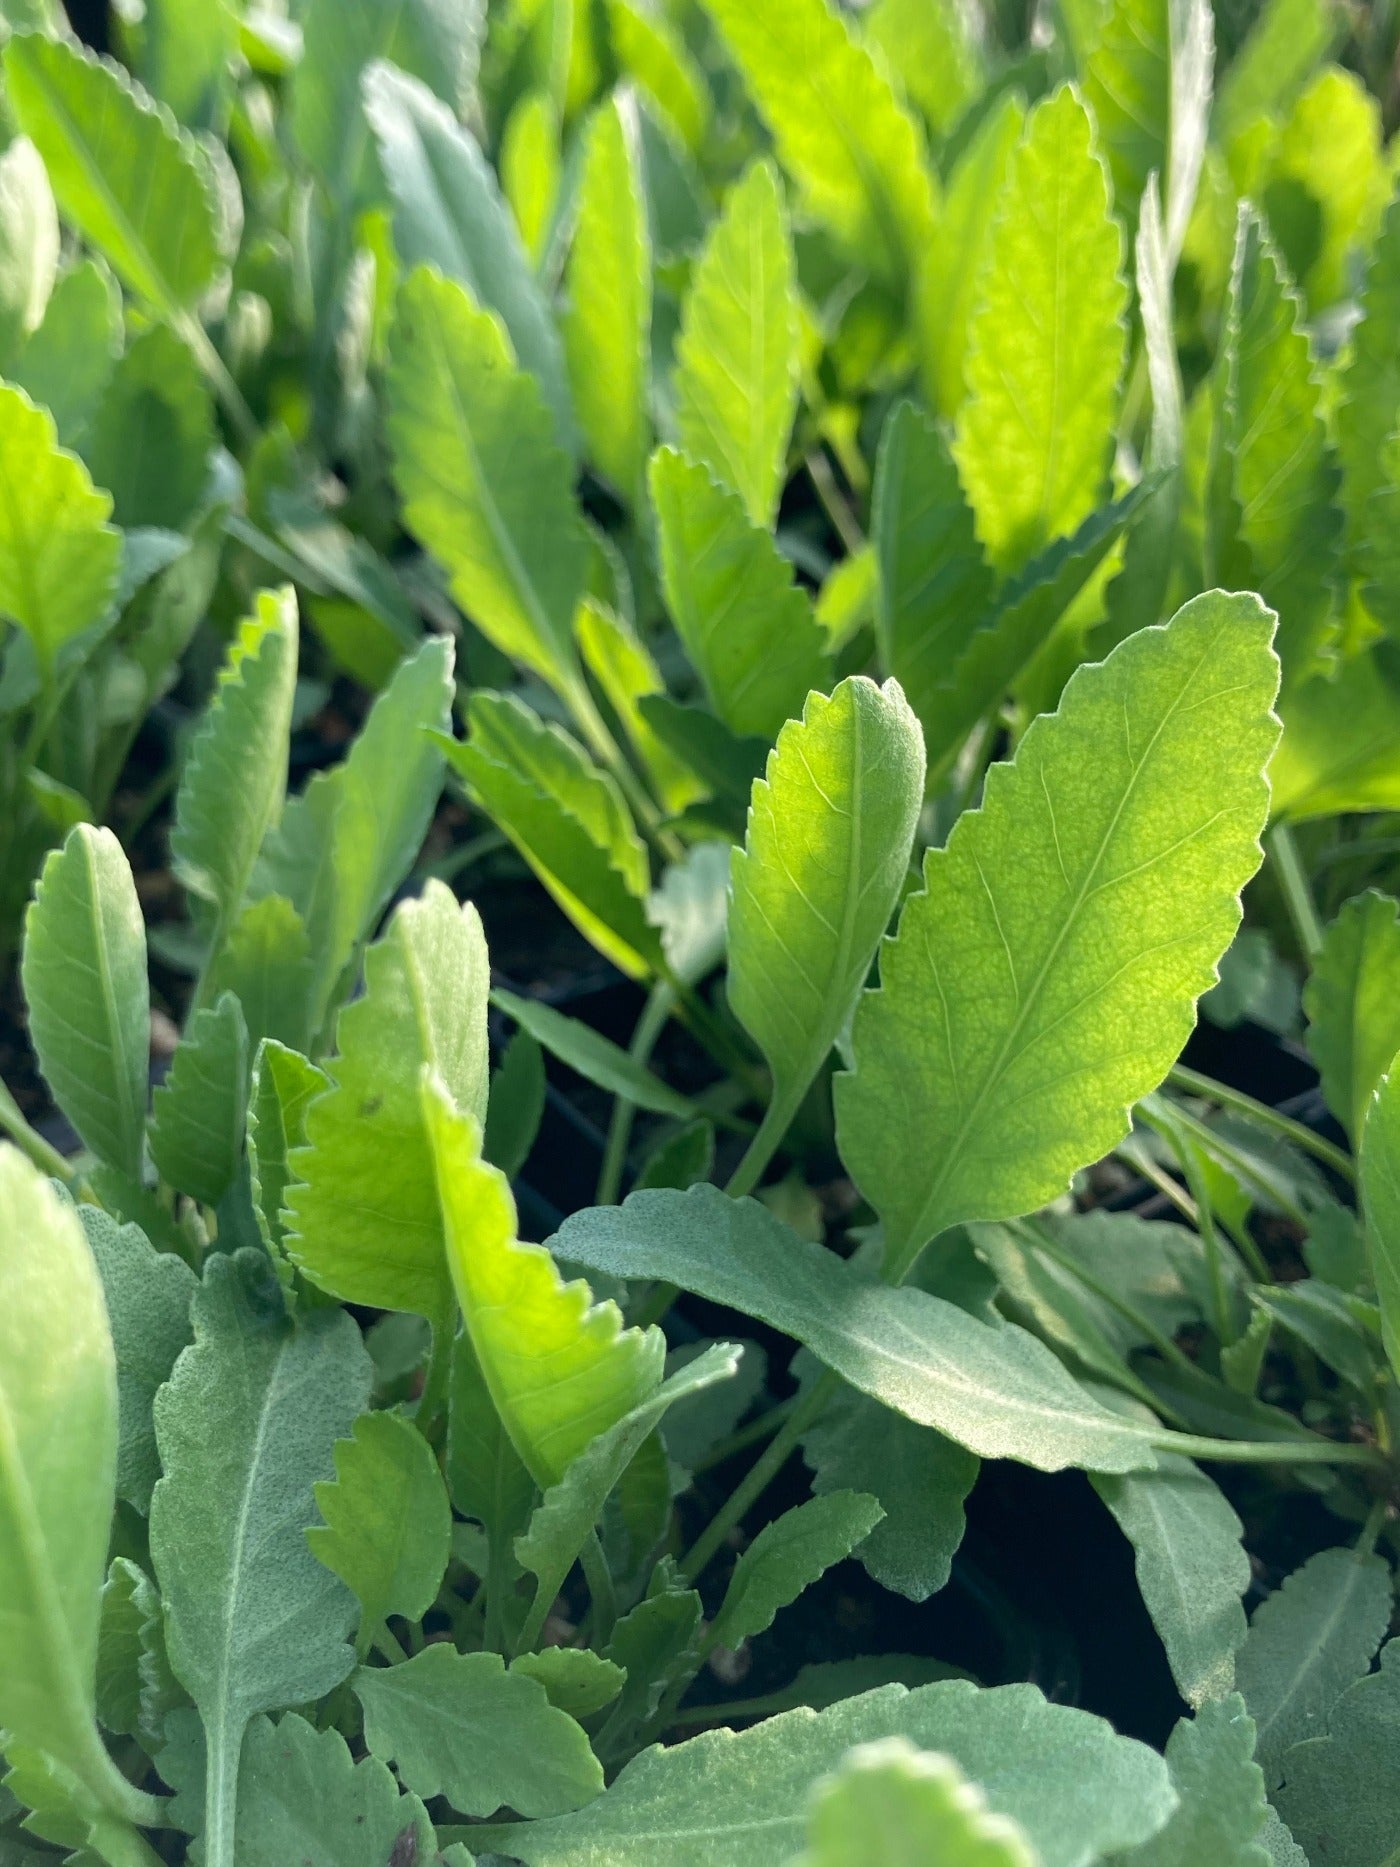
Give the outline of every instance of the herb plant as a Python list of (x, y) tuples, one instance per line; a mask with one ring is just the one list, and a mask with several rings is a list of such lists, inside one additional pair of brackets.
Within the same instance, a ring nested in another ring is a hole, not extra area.
[[(906, 1859), (1003, 1867), (1383, 1867), (1400, 1856), (1392, 1563), (1400, 1551), (1400, 661), (1400, 218), (1387, 139), (1394, 23), (1278, 0), (1246, 19), (1196, 0), (1067, 0), (1043, 9), (924, 0), (300, 0), (158, 0), (120, 8), (101, 56), (44, 0), (5, 0), (0, 182), (0, 968), (17, 1004), (0, 1115), (0, 1867), (392, 1867), (509, 1859), (535, 1867), (889, 1867)], [(1170, 1713), (1119, 1716), (1013, 1636), (1043, 1617), (979, 1569), (968, 1526), (990, 1491), (1038, 1483), (1092, 1511), (1106, 1602), (1121, 1578), (1169, 1681)], [(1005, 1636), (978, 1668), (926, 1618), (946, 1590)]]

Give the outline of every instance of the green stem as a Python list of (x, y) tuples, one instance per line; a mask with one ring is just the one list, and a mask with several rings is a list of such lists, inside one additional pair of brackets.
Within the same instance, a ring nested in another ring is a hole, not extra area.
[(617, 782), (630, 804), (643, 831), (665, 859), (676, 862), (684, 855), (683, 847), (673, 834), (661, 827), (660, 812), (622, 752), (593, 699), (582, 676), (571, 683), (565, 697), (587, 742)]
[(403, 1664), (409, 1656), (402, 1645), (393, 1634), (386, 1621), (382, 1621), (374, 1631), (370, 1645), (391, 1665)]
[(1168, 1082), (1186, 1092), (1238, 1111), (1276, 1132), (1326, 1165), (1350, 1183), (1354, 1183), (1356, 1175), (1353, 1161), (1345, 1152), (1303, 1124), (1240, 1091), (1179, 1064), (1168, 1072)]
[[(637, 1104), (620, 1094), (615, 1100), (594, 1203), (601, 1206), (617, 1203)], [(675, 993), (669, 983), (663, 980), (653, 986), (633, 1033), (628, 1052), (634, 1060), (644, 1065), (648, 1062), (675, 1001)]]
[(1165, 1430), (1145, 1435), (1156, 1449), (1214, 1462), (1301, 1464), (1321, 1463), (1360, 1467), (1372, 1470), (1385, 1470), (1384, 1458), (1374, 1448), (1315, 1437), (1307, 1440), (1288, 1440), (1257, 1442), (1222, 1440)]
[(259, 434), (258, 424), (241, 392), (203, 326), (193, 314), (186, 312), (175, 312), (171, 320), (190, 347), (215, 390), (217, 396), (243, 444), (250, 445), (257, 441)]
[(726, 1187), (729, 1196), (736, 1199), (745, 1197), (754, 1190), (785, 1137), (795, 1111), (794, 1097), (789, 1095), (775, 1097), (770, 1103), (761, 1123)]
[(441, 1436), (441, 1420), (445, 1411), (456, 1320), (454, 1311), (447, 1319), (437, 1319), (430, 1324), (431, 1345), (428, 1369), (414, 1421), (430, 1445), (436, 1447)]
[(233, 1867), (238, 1769), (242, 1742), (241, 1731), (236, 1741), (229, 1742), (222, 1713), (216, 1713), (212, 1724), (207, 1727), (205, 1815), (205, 1825), (202, 1839), (205, 1867)]
[(593, 1613), (593, 1644), (600, 1648), (608, 1645), (617, 1619), (618, 1605), (614, 1584), (596, 1530), (591, 1530), (581, 1550), (580, 1559), (589, 1590)]
[(40, 1172), (70, 1184), (76, 1176), (73, 1166), (37, 1132), (24, 1116), (7, 1087), (0, 1081), (0, 1128)]
[(819, 501), (848, 556), (854, 556), (864, 548), (865, 540), (858, 523), (836, 481), (825, 453), (821, 448), (815, 448), (805, 458), (804, 464)]
[(790, 1415), (796, 1403), (794, 1399), (790, 1398), (778, 1404), (746, 1426), (740, 1428), (715, 1444), (694, 1466), (694, 1475), (698, 1476), (724, 1463), (732, 1457), (774, 1434)]
[(1303, 954), (1310, 964), (1315, 959), (1323, 944), (1323, 929), (1291, 828), (1288, 824), (1279, 821), (1267, 832), (1266, 841), (1275, 866), (1275, 872)]

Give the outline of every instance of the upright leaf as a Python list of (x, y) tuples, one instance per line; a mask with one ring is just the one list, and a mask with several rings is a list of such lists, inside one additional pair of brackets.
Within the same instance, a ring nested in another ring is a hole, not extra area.
[(896, 75), (937, 136), (946, 136), (979, 92), (981, 75), (981, 50), (972, 21), (955, 6), (938, 1), (931, 6), (922, 0), (877, 0), (864, 17), (865, 37), (883, 53), (887, 67)]
[(114, 63), (100, 59), (70, 40), (18, 32), (3, 53), (9, 100), (21, 128), (40, 149), (61, 210), (140, 298), (169, 317), (188, 311), (221, 271), (224, 232), (213, 167), (198, 142)]
[(168, 325), (155, 325), (135, 338), (114, 371), (94, 420), (85, 455), (97, 481), (113, 489), (115, 518), (125, 529), (146, 526), (181, 531), (206, 502), (215, 435), (212, 400), (192, 350)]
[[(839, 1140), (846, 1164), (884, 1218), (888, 1272), (897, 1275), (936, 1233), (962, 1220), (1024, 1214), (1058, 1195), (1075, 1169), (1099, 1157), (1126, 1132), (1129, 1106), (1162, 1078), (1191, 1030), (1196, 996), (1208, 987), (1239, 922), (1239, 891), (1257, 867), (1268, 798), (1263, 772), (1276, 737), (1272, 619), (1255, 598), (1212, 593), (1185, 606), (1168, 626), (1141, 631), (1101, 664), (1080, 669), (1066, 688), (1058, 712), (1031, 725), (1012, 764), (992, 768), (981, 809), (961, 818), (945, 848), (925, 857), (925, 890), (910, 899), (882, 959), (880, 988), (861, 1000), (853, 1030), (854, 1070), (836, 1083)], [(910, 1154), (911, 1132), (927, 1143)]]
[(1135, 1867), (1193, 1867), (1208, 1861), (1215, 1867), (1267, 1867), (1271, 1858), (1262, 1841), (1268, 1812), (1262, 1773), (1254, 1759), (1254, 1726), (1238, 1693), (1201, 1704), (1194, 1718), (1177, 1723), (1166, 1746), (1166, 1760), (1181, 1802), (1164, 1829), (1131, 1856)]
[(613, 48), (621, 70), (645, 93), (689, 151), (700, 153), (712, 108), (705, 75), (690, 53), (676, 21), (633, 0), (608, 0), (607, 13)]
[(0, 366), (6, 374), (23, 341), (41, 324), (56, 276), (60, 247), (57, 212), (44, 164), (33, 144), (21, 135), (0, 156)]
[(1127, 289), (1121, 274), (1121, 235), (1111, 213), (1107, 177), (1094, 145), (1091, 121), (1076, 91), (1066, 86), (1032, 110), (1008, 171), (970, 328), (966, 371), (967, 397), (959, 414), (955, 455), (988, 557), (1001, 570), (1016, 570), (1054, 538), (1072, 531), (1100, 501), (1113, 448), (1126, 346)]
[(403, 284), (390, 344), (388, 432), (407, 524), (447, 568), (455, 598), (490, 641), (567, 694), (578, 679), (572, 629), (586, 561), (586, 536), (572, 495), (570, 462), (553, 438), (553, 423), (536, 381), (515, 365), (500, 327), (461, 286), (420, 267)]
[(593, 1305), (585, 1283), (564, 1283), (546, 1249), (517, 1242), (514, 1204), (504, 1175), (481, 1160), (479, 1120), (456, 1108), (439, 1079), (428, 1077), (423, 1083), (423, 1117), (429, 1136), (451, 1272), (475, 1355), (495, 1407), (521, 1458), (539, 1485), (554, 1484), (589, 1442), (645, 1399), (660, 1380), (665, 1347), (659, 1331), (624, 1330), (616, 1304)]
[(1391, 1860), (1400, 1842), (1400, 1775), (1396, 1766), (1395, 1730), (1400, 1717), (1400, 1645), (1391, 1640), (1382, 1652), (1379, 1670), (1353, 1683), (1332, 1706), (1326, 1735), (1318, 1734), (1288, 1750), (1284, 1760), (1285, 1782), (1278, 1796), (1280, 1809), (1314, 1861), (1340, 1867), (1371, 1867)]
[(287, 1160), (292, 1149), (305, 1144), (305, 1112), (311, 1101), (330, 1087), (330, 1079), (314, 1063), (276, 1040), (268, 1040), (256, 1050), (249, 1091), (247, 1138), (250, 1191), (260, 1234), (280, 1273), (291, 1281), (284, 1252), (285, 1225), (284, 1198), (292, 1176)]
[(897, 97), (884, 72), (827, 0), (789, 0), (780, 8), (754, 8), (744, 0), (704, 0), (774, 138), (781, 162), (799, 187), (805, 207), (887, 283), (899, 287), (919, 264), (935, 222), (934, 187), (918, 122)]
[(728, 988), (730, 1005), (769, 1061), (775, 1087), (764, 1127), (780, 1138), (849, 1014), (903, 888), (923, 794), (924, 762), (917, 723), (893, 681), (881, 689), (864, 677), (851, 677), (827, 696), (811, 695), (801, 720), (784, 726), (763, 778), (754, 784), (745, 847), (732, 856)]
[(1351, 1137), (1354, 1145), (1359, 1145), (1372, 1097), (1400, 1047), (1400, 905), (1374, 889), (1348, 900), (1328, 929), (1304, 992), (1303, 1003), (1309, 1021), (1308, 1046), (1320, 1073), (1327, 1102)]
[(171, 1186), (211, 1206), (217, 1205), (234, 1181), (242, 1159), (250, 1063), (248, 1035), (238, 1000), (225, 992), (214, 1005), (196, 1012), (175, 1052), (168, 1075), (153, 1097), (150, 1137), (151, 1156), (159, 1172)]
[(814, 1791), (807, 1828), (808, 1846), (793, 1867), (880, 1867), (897, 1860), (932, 1859), (948, 1867), (1035, 1867), (1036, 1858), (1020, 1825), (988, 1811), (983, 1796), (944, 1754), (921, 1751), (900, 1736), (857, 1746)]
[(335, 1867), (397, 1867), (398, 1861), (431, 1860), (434, 1846), (433, 1829), (418, 1797), (401, 1793), (388, 1768), (372, 1756), (355, 1763), (344, 1739), (334, 1728), (320, 1731), (296, 1713), (288, 1713), (274, 1725), (268, 1718), (256, 1717), (248, 1728), (240, 1774), (240, 1819), (233, 1862), (235, 1867)]
[(1336, 414), (1337, 444), (1342, 470), (1340, 493), (1353, 550), (1363, 546), (1372, 531), (1375, 495), (1384, 485), (1387, 446), (1400, 424), (1400, 203), (1398, 199), (1389, 207), (1373, 247), (1359, 301), (1359, 315), (1342, 365)]
[(1270, 768), (1274, 816), (1296, 822), (1343, 812), (1400, 808), (1400, 657), (1388, 641), (1345, 661), (1333, 677), (1318, 676), (1292, 689), (1279, 703), (1285, 731)]
[(749, 521), (739, 495), (720, 485), (705, 466), (667, 448), (654, 455), (650, 470), (651, 495), (657, 522), (662, 581), (670, 614), (716, 711), (734, 733), (774, 738), (785, 720), (798, 716), (809, 692), (829, 680), (825, 635), (770, 534)]
[(315, 980), (308, 932), (299, 912), (284, 895), (272, 894), (244, 904), (209, 972), (209, 994), (214, 997), (227, 990), (239, 1000), (247, 1029), (251, 1056), (266, 1037), (287, 1046), (308, 1046), (315, 1035), (309, 1028)]
[(1392, 1370), (1400, 1371), (1400, 1071), (1392, 1065), (1388, 1074), (1383, 1077), (1366, 1113), (1360, 1148), (1360, 1187), (1365, 1215), (1368, 1256), (1380, 1308), (1383, 1339)]
[(546, 90), (530, 91), (515, 104), (505, 124), (498, 157), (502, 191), (511, 208), (523, 245), (533, 266), (538, 269), (544, 259), (559, 198), (561, 174), (560, 126), (553, 101)]
[(156, 1402), (156, 1430), (164, 1472), (151, 1503), (150, 1543), (164, 1604), (171, 1665), (199, 1709), (208, 1749), (203, 1844), (211, 1863), (232, 1860), (239, 1764), (246, 1725), (257, 1713), (311, 1702), (332, 1690), (352, 1667), (353, 1596), (308, 1550), (304, 1532), (316, 1519), (313, 1484), (332, 1473), (333, 1448), (368, 1402), (372, 1367), (353, 1319), (339, 1309), (315, 1309), (295, 1326), (287, 1321), (266, 1260), (255, 1252), (211, 1256), (194, 1307), (195, 1341), (182, 1355)]
[(770, 163), (758, 161), (731, 190), (694, 268), (683, 307), (673, 383), (680, 448), (739, 494), (754, 525), (772, 525), (785, 476), (786, 453), (797, 400), (797, 325), (794, 264), (779, 182)]
[(742, 1641), (767, 1631), (777, 1614), (836, 1563), (846, 1558), (878, 1524), (885, 1513), (875, 1499), (858, 1491), (836, 1490), (811, 1499), (768, 1523), (741, 1555), (710, 1633), (714, 1643), (736, 1649)]
[(57, 281), (41, 324), (6, 372), (15, 385), (25, 390), (34, 403), (50, 410), (63, 446), (76, 449), (84, 443), (93, 417), (122, 348), (122, 312), (118, 285), (102, 261), (87, 258), (70, 267)]
[(105, 1162), (137, 1181), (141, 1173), (150, 1043), (145, 933), (134, 881), (119, 843), (111, 831), (79, 824), (47, 860), (26, 918), (22, 974), (31, 1037), (40, 1066), (56, 1101), (87, 1146)]

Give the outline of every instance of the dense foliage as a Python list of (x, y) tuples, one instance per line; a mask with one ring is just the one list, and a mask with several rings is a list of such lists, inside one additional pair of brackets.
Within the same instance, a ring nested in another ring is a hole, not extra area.
[[(1387, 139), (1396, 21), (1296, 0), (1212, 12), (1206, 0), (872, 0), (126, 0), (108, 58), (79, 45), (51, 0), (0, 0), (0, 987), (6, 996), (0, 1207), (0, 1867), (396, 1867), (504, 1858), (536, 1867), (1127, 1867), (1382, 1867), (1400, 1858), (1400, 1643), (1389, 1643), (1400, 1499), (1400, 206)], [(1029, 1500), (1090, 1511), (1104, 1643), (1139, 1616), (1170, 1706), (1105, 1705), (1041, 1639), (1058, 1581)], [(962, 1549), (970, 1512), (1001, 1487), (1021, 1563), (999, 1582)], [(979, 1661), (938, 1630), (985, 1624)]]

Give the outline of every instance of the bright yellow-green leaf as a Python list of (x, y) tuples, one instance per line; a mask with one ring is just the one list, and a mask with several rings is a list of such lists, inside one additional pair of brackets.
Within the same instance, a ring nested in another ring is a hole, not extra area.
[(511, 112), (504, 129), (499, 159), (502, 185), (528, 255), (537, 269), (543, 259), (559, 194), (561, 163), (559, 122), (551, 99), (545, 91), (532, 91), (521, 98)]
[[(1393, 174), (1385, 155), (1381, 104), (1355, 73), (1329, 65), (1319, 72), (1298, 98), (1271, 151), (1261, 201), (1275, 238), (1292, 260), (1300, 288), (1315, 312), (1351, 295), (1351, 256), (1369, 246), (1391, 191)], [(1300, 198), (1303, 210), (1294, 226)]]
[(607, 0), (607, 12), (613, 47), (621, 69), (650, 98), (688, 149), (698, 153), (709, 121), (711, 102), (706, 80), (666, 12), (632, 0)]
[(937, 1861), (941, 1867), (1037, 1867), (1038, 1858), (1018, 1823), (989, 1811), (979, 1789), (966, 1781), (952, 1759), (941, 1753), (920, 1750), (899, 1736), (855, 1747), (834, 1772), (815, 1787), (808, 1823), (808, 1847), (792, 1867), (894, 1867), (895, 1862)]
[(704, 793), (704, 785), (653, 730), (639, 704), (645, 697), (665, 693), (665, 681), (646, 645), (619, 617), (591, 596), (581, 602), (576, 620), (576, 634), (585, 665), (602, 690), (636, 752), (652, 776), (659, 797), (668, 811), (678, 812)]
[(1270, 766), (1274, 816), (1297, 821), (1344, 812), (1400, 809), (1400, 656), (1391, 644), (1385, 642), (1344, 662), (1334, 677), (1317, 676), (1284, 696), (1280, 706), (1285, 734)]
[(922, 113), (937, 136), (947, 134), (979, 89), (981, 60), (971, 20), (957, 0), (876, 0), (864, 16), (865, 37), (883, 56), (888, 69)]

